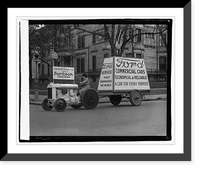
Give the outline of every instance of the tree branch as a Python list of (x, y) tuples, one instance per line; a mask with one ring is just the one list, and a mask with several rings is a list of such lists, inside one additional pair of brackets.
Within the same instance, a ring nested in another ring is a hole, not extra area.
[(106, 36), (104, 34), (93, 31), (92, 31), (82, 28), (74, 26), (74, 29), (76, 29), (89, 33), (93, 35), (97, 35), (102, 37), (102, 38), (106, 39)]
[(125, 30), (127, 29), (128, 25), (127, 25), (123, 27), (120, 33), (119, 38), (119, 43), (121, 41), (122, 35), (124, 35)]
[(131, 34), (133, 35), (131, 36), (127, 39), (125, 39), (125, 42), (124, 40), (122, 45), (127, 43), (133, 38), (139, 35), (153, 34), (156, 35), (156, 34), (160, 34), (167, 30), (167, 28), (166, 28), (161, 31), (152, 33), (150, 32), (145, 32), (138, 34), (133, 34), (135, 35)]
[(120, 23), (117, 28), (117, 32), (115, 40), (114, 44), (115, 42), (115, 45), (117, 41), (120, 42), (118, 40), (121, 28), (121, 27)]
[(52, 67), (52, 65), (50, 64), (42, 58), (40, 58), (41, 60), (49, 66)]
[(111, 37), (109, 33), (108, 28), (106, 24), (104, 24), (104, 29), (105, 39), (109, 41), (111, 44), (110, 38), (111, 40)]

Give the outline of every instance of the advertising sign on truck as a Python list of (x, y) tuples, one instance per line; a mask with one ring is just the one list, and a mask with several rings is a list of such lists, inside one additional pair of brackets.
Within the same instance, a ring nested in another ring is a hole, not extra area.
[(104, 61), (104, 63), (103, 63), (100, 77), (98, 86), (98, 90), (112, 90), (113, 86), (113, 58), (105, 58)]
[(122, 90), (131, 90), (135, 89), (142, 90), (148, 90), (150, 89), (149, 84), (147, 73), (144, 61), (144, 59), (129, 58), (119, 57), (112, 57), (110, 58), (105, 58), (104, 61), (101, 72), (100, 79), (98, 87), (98, 91), (115, 90), (113, 91)]

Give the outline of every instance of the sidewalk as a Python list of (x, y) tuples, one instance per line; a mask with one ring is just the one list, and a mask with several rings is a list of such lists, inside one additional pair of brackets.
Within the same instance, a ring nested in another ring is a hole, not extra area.
[[(155, 95), (145, 95), (143, 99), (143, 101), (152, 101), (159, 100), (163, 100), (167, 99), (167, 94), (157, 94)], [(28, 95), (30, 96), (30, 104), (39, 105), (41, 105), (43, 100), (48, 96), (45, 95), (39, 95), (39, 100), (37, 101), (36, 102), (34, 98), (36, 97), (32, 94)], [(103, 97), (105, 98), (100, 98), (99, 100), (99, 104), (104, 103), (110, 103), (109, 98), (107, 97)], [(122, 102), (129, 102), (129, 100), (124, 98), (123, 100), (122, 98)]]

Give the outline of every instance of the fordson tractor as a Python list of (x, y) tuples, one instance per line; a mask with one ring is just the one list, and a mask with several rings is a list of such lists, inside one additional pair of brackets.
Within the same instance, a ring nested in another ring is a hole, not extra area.
[(78, 109), (83, 106), (87, 109), (94, 109), (98, 104), (99, 98), (98, 94), (94, 89), (90, 88), (84, 91), (82, 95), (81, 96), (78, 92), (78, 85), (76, 84), (58, 84), (50, 83), (47, 87), (47, 98), (44, 99), (42, 103), (42, 106), (44, 110), (49, 111), (53, 108), (57, 111), (60, 112), (64, 111), (66, 109), (67, 105), (70, 106), (75, 109)]

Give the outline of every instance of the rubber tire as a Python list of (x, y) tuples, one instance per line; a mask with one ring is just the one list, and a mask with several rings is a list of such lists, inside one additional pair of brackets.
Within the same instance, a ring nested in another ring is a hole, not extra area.
[(52, 110), (53, 106), (49, 106), (47, 105), (48, 101), (48, 99), (46, 97), (42, 102), (42, 107), (45, 111), (49, 111)]
[(82, 107), (82, 104), (77, 104), (79, 105), (71, 105), (71, 107), (75, 109), (80, 109), (78, 108)]
[(142, 100), (142, 96), (141, 92), (137, 90), (133, 90), (132, 92), (131, 90), (130, 97), (130, 101), (133, 106), (139, 106), (141, 104)]
[(119, 105), (119, 103), (120, 103), (122, 99), (121, 95), (111, 95), (113, 96), (109, 96), (110, 102), (115, 106)]
[(99, 98), (98, 94), (95, 90), (91, 88), (86, 90), (82, 93), (81, 97), (81, 101), (83, 105), (86, 109), (92, 109), (96, 108), (97, 104), (98, 106)]
[(63, 99), (56, 99), (54, 103), (54, 109), (58, 112), (63, 112), (65, 110), (67, 105), (65, 100)]

